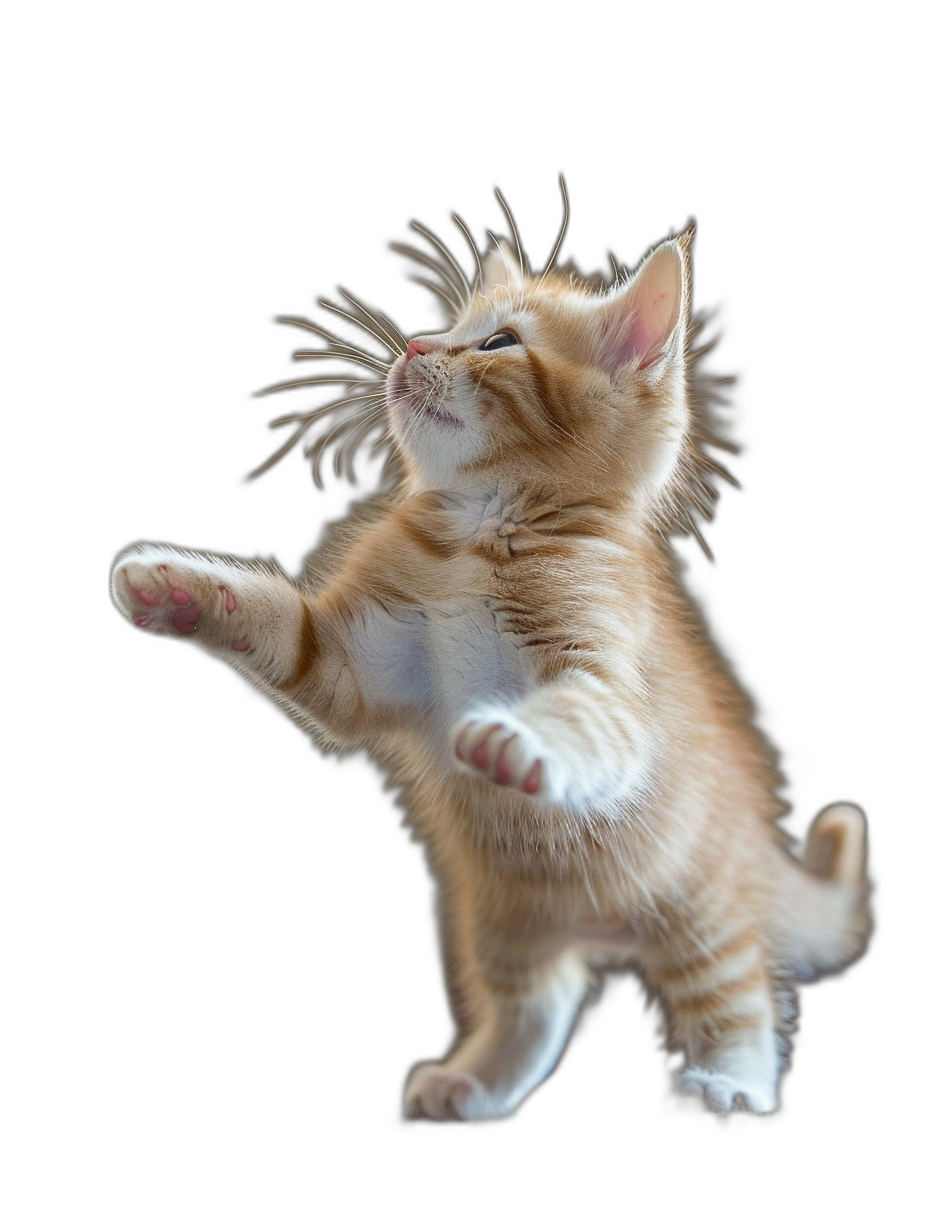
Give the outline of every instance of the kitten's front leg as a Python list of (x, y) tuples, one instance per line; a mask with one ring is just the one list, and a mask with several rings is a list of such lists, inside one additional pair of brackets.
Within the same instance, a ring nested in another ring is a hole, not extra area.
[(129, 620), (145, 630), (190, 640), (232, 665), (295, 716), (302, 716), (313, 729), (322, 728), (329, 739), (354, 744), (371, 728), (373, 713), (352, 665), (347, 629), (325, 596), (309, 596), (272, 565), (259, 561), (244, 561), (155, 545), (138, 545), (121, 554), (113, 569), (112, 591), (115, 604)]
[(565, 791), (565, 768), (531, 727), (520, 721), (510, 708), (489, 704), (470, 711), (452, 730), (452, 741), (456, 758), (469, 770), (502, 786), (511, 787), (528, 795), (539, 795), (553, 802), (561, 798)]
[(650, 748), (645, 727), (616, 689), (583, 673), (575, 673), (534, 691), (515, 705), (488, 703), (471, 708), (452, 729), (451, 742), (457, 760), (472, 774), (535, 798), (544, 803), (581, 809), (610, 804), (638, 786), (646, 773)]
[[(311, 594), (291, 581), (272, 563), (242, 560), (157, 545), (137, 545), (123, 552), (114, 565), (111, 590), (117, 607), (134, 624), (149, 631), (190, 640), (234, 666), (313, 730), (324, 729), (327, 739), (352, 746), (384, 730), (404, 712), (419, 705), (421, 681), (417, 675), (419, 623), (402, 610), (392, 615), (374, 592), (359, 584), (356, 575), (334, 577), (325, 591)], [(387, 654), (377, 654), (378, 636), (387, 645)]]
[(283, 687), (296, 671), (300, 656), (304, 619), (304, 601), (299, 591), (286, 577), (260, 562), (246, 562), (155, 545), (138, 545), (125, 551), (116, 561), (112, 577), (112, 592), (117, 608), (136, 625), (151, 632), (193, 640), (203, 648), (233, 664), (268, 687)]

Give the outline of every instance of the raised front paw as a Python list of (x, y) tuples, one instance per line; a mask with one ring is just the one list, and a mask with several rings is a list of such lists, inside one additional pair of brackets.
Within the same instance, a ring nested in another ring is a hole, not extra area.
[(694, 1066), (683, 1071), (677, 1078), (677, 1088), (686, 1093), (701, 1094), (707, 1107), (721, 1116), (735, 1111), (745, 1111), (757, 1114), (769, 1114), (777, 1109), (776, 1085), (761, 1078), (740, 1078)]
[(555, 756), (532, 729), (503, 706), (485, 706), (466, 715), (452, 730), (452, 744), (456, 758), (469, 771), (492, 782), (550, 802), (563, 800), (565, 786), (563, 773)]
[(251, 644), (246, 615), (241, 609), (238, 571), (232, 566), (187, 554), (174, 549), (143, 545), (129, 550), (117, 560), (112, 577), (112, 592), (115, 603), (122, 613), (138, 627), (175, 636), (199, 635), (218, 647), (241, 653), (250, 651)]
[(471, 1074), (460, 1071), (446, 1064), (426, 1063), (416, 1067), (408, 1080), (403, 1103), (404, 1115), (409, 1119), (428, 1119), (438, 1121), (484, 1119), (502, 1114), (507, 1109), (499, 1108), (480, 1081)]

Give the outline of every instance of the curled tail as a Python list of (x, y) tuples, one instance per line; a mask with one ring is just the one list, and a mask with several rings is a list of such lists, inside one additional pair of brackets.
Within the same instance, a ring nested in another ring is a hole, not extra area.
[(863, 953), (872, 927), (869, 899), (870, 888), (867, 876), (867, 827), (864, 812), (852, 803), (835, 803), (822, 810), (811, 824), (801, 862), (792, 861), (783, 899), (777, 904), (781, 923), (787, 926), (784, 938), (786, 962), (795, 978), (806, 979), (844, 967)]

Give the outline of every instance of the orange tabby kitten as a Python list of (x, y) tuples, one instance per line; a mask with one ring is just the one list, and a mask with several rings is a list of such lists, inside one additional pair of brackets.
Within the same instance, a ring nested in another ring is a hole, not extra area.
[(711, 511), (713, 459), (708, 384), (695, 375), (690, 308), (692, 228), (658, 245), (632, 275), (608, 283), (554, 266), (564, 228), (543, 274), (529, 271), (513, 225), (513, 248), (495, 242), (470, 280), (442, 242), (416, 223), (435, 255), (404, 249), (440, 275), (456, 312), (447, 332), (405, 340), (389, 320), (346, 296), (346, 315), (397, 355), (392, 366), (306, 321), (332, 345), (309, 356), (334, 356), (376, 372), (375, 382), (344, 378), (350, 395), (300, 420), (292, 444), (319, 415), (358, 405), (308, 451), (317, 460), (333, 437), (353, 449), (372, 426), (386, 429), (392, 486), (346, 522), (297, 583), (270, 564), (153, 545), (132, 546), (117, 559), (112, 579), (115, 604), (138, 627), (194, 640), (248, 676), (329, 747), (365, 746), (399, 783), (440, 884), (447, 977), (460, 1034), (445, 1058), (413, 1068), (404, 1097), (408, 1116), (475, 1119), (509, 1114), (554, 1067), (599, 967), (633, 963), (666, 1012), (670, 1045), (686, 1053), (680, 1086), (700, 1093), (713, 1111), (772, 1112), (794, 1016), (794, 982), (843, 967), (862, 952), (869, 930), (864, 814), (852, 804), (831, 805), (814, 821), (802, 860), (789, 853), (771, 750), (751, 722), (751, 706), (717, 653), (683, 588), (666, 536)]

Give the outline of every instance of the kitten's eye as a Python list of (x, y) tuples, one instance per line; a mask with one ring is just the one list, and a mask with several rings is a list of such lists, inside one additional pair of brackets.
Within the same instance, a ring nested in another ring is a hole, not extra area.
[(478, 349), (482, 351), (489, 351), (498, 349), (509, 346), (520, 345), (520, 339), (515, 333), (509, 331), (496, 334), (487, 339)]

